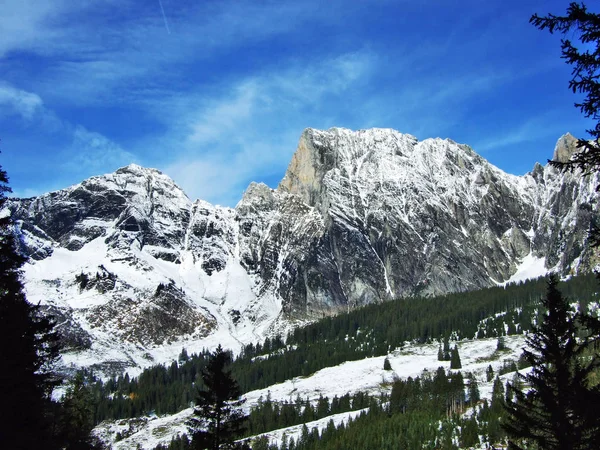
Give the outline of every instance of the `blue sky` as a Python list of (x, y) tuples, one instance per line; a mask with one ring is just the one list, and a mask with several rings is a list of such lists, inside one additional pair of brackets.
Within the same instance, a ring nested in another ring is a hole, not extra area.
[(571, 70), (560, 58), (560, 38), (535, 29), (527, 21), (533, 12), (564, 14), (568, 1), (469, 0), (457, 2), (441, 0), (406, 1), (218, 0), (3, 0), (0, 21), (0, 164), (8, 172), (15, 195), (28, 196), (66, 187), (93, 175), (105, 174), (132, 162), (159, 169), (172, 177), (191, 197), (234, 207), (250, 181), (262, 181), (275, 188), (283, 176), (303, 129), (339, 126), (354, 129), (388, 127), (423, 138), (444, 137), (466, 144), (508, 173), (522, 174), (551, 157), (556, 140), (567, 131), (581, 137), (591, 125), (573, 105), (576, 98), (567, 88)]

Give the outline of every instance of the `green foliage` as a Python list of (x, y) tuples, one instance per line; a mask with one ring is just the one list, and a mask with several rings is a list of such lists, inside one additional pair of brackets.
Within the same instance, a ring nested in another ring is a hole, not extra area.
[[(546, 449), (586, 449), (595, 447), (600, 440), (600, 426), (595, 409), (600, 401), (600, 386), (591, 386), (590, 377), (600, 366), (600, 357), (595, 350), (591, 357), (583, 356), (586, 350), (592, 348), (593, 341), (578, 338), (582, 330), (586, 330), (586, 324), (597, 326), (598, 321), (582, 313), (575, 314), (571, 309), (568, 301), (559, 291), (557, 278), (553, 275), (548, 282), (548, 291), (542, 305), (548, 310), (540, 323), (527, 338), (528, 349), (524, 350), (524, 355), (532, 367), (531, 371), (521, 379), (529, 387), (524, 392), (514, 387), (506, 405), (508, 417), (505, 428), (511, 438), (511, 448), (530, 448), (533, 444)], [(590, 333), (590, 337), (595, 338), (598, 334)]]
[[(240, 385), (242, 392), (263, 388), (299, 376), (307, 376), (322, 368), (372, 356), (382, 356), (405, 341), (425, 342), (437, 335), (448, 349), (448, 361), (450, 357), (449, 335), (472, 337), (481, 332), (488, 337), (504, 333), (505, 321), (518, 324), (514, 328), (517, 333), (529, 329), (531, 319), (540, 308), (539, 303), (545, 288), (544, 282), (535, 280), (525, 283), (433, 298), (406, 299), (364, 307), (336, 317), (330, 317), (296, 330), (285, 341), (280, 337), (266, 339), (263, 344), (248, 344), (231, 365), (232, 375)], [(200, 375), (210, 353), (206, 351), (191, 356), (183, 349), (178, 361), (166, 366), (161, 365), (145, 369), (140, 376), (132, 379), (127, 376), (113, 377), (104, 383), (87, 372), (96, 400), (95, 423), (105, 419), (114, 419), (140, 416), (152, 412), (159, 414), (174, 413), (190, 406), (195, 396), (194, 386), (204, 387)], [(575, 299), (587, 298), (592, 299), (597, 287), (594, 275), (573, 277), (561, 286)]]
[(66, 450), (83, 450), (100, 448), (98, 443), (91, 433), (94, 426), (94, 415), (95, 403), (91, 389), (87, 386), (84, 374), (79, 371), (70, 381), (61, 400), (62, 408), (60, 424), (61, 434), (61, 440)]
[(468, 400), (470, 405), (473, 406), (477, 404), (480, 400), (480, 393), (477, 380), (473, 373), (469, 373), (467, 378), (468, 380)]
[(462, 365), (457, 345), (455, 345), (451, 352), (450, 367), (452, 369), (458, 369), (462, 368)]
[(259, 399), (258, 405), (252, 408), (249, 418), (247, 436), (252, 436), (274, 430), (304, 423), (324, 418), (330, 415), (366, 408), (373, 399), (367, 394), (358, 392), (352, 396), (347, 394), (339, 398), (336, 396), (330, 401), (328, 397), (321, 396), (314, 407), (308, 399), (296, 398), (294, 402), (273, 402), (269, 396), (265, 399)]
[(242, 409), (242, 404), (246, 401), (241, 398), (241, 392), (237, 383), (226, 368), (231, 362), (231, 356), (219, 345), (215, 351), (210, 357), (206, 366), (202, 373), (205, 389), (199, 390), (193, 417), (187, 423), (189, 431), (192, 437), (192, 448), (202, 449), (239, 448), (233, 443), (243, 432), (247, 418)]
[(486, 370), (486, 381), (489, 382), (493, 380), (494, 378), (494, 371), (491, 365), (488, 365), (487, 369)]
[[(395, 382), (388, 403), (385, 398), (378, 402), (371, 399), (368, 412), (364, 412), (346, 425), (334, 427), (332, 421), (320, 434), (304, 425), (299, 441), (280, 447), (280, 449), (306, 450), (311, 449), (411, 449), (419, 448), (432, 449), (455, 449), (454, 439), (458, 436), (463, 439), (460, 429), (469, 429), (458, 415), (463, 410), (464, 400), (464, 386), (461, 375), (446, 373), (442, 367), (434, 373), (425, 372), (419, 377)], [(471, 436), (463, 436), (469, 442), (477, 440), (477, 422), (474, 421), (475, 430), (470, 429)]]
[(503, 351), (507, 349), (505, 341), (504, 336), (498, 336), (497, 341), (496, 350), (499, 351)]
[[(590, 12), (583, 3), (570, 2), (566, 16), (557, 16), (550, 14), (544, 18), (534, 14), (530, 19), (530, 23), (541, 30), (548, 29), (550, 33), (556, 32), (568, 36), (576, 36), (579, 41), (579, 48), (568, 39), (561, 39), (562, 58), (569, 64), (573, 66), (572, 77), (569, 83), (569, 88), (575, 93), (584, 94), (583, 101), (574, 104), (582, 112), (585, 117), (594, 120), (594, 127), (586, 130), (592, 139), (579, 139), (577, 145), (580, 150), (567, 161), (551, 161), (552, 165), (562, 170), (572, 170), (577, 167), (587, 174), (600, 172), (600, 19), (600, 14)], [(592, 223), (590, 234), (592, 246), (600, 246), (600, 226), (596, 223)]]
[(391, 364), (388, 358), (385, 358), (384, 361), (383, 369), (387, 371), (388, 371), (392, 370)]

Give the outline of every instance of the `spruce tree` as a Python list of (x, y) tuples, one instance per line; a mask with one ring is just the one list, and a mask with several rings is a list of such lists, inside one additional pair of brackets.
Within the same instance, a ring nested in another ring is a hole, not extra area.
[(474, 374), (470, 372), (467, 378), (468, 380), (468, 384), (469, 402), (472, 407), (479, 402), (481, 398), (477, 380)]
[(488, 365), (487, 369), (486, 370), (486, 380), (487, 382), (491, 382), (494, 378), (494, 371), (491, 365)]
[(69, 383), (65, 393), (61, 400), (62, 404), (61, 424), (62, 434), (61, 439), (66, 450), (90, 450), (100, 448), (100, 445), (92, 435), (92, 430), (94, 426), (94, 412), (95, 404), (91, 390), (87, 384), (84, 376), (82, 372), (78, 372)]
[(462, 368), (462, 364), (460, 358), (459, 352), (458, 351), (458, 347), (455, 345), (451, 352), (450, 364), (450, 368), (453, 369), (458, 369)]
[(387, 371), (393, 370), (392, 369), (391, 364), (388, 358), (386, 357), (384, 360), (384, 362), (383, 369)]
[(496, 350), (501, 351), (507, 350), (506, 349), (506, 345), (504, 337), (505, 336), (499, 335), (497, 339), (497, 341)]
[(248, 418), (242, 410), (242, 404), (246, 401), (241, 396), (241, 392), (237, 383), (226, 368), (231, 362), (231, 356), (219, 345), (210, 358), (206, 367), (202, 372), (202, 378), (206, 389), (199, 391), (194, 410), (194, 415), (187, 423), (192, 439), (192, 449), (229, 449), (242, 448), (234, 442), (243, 432)]
[(24, 293), (21, 278), (21, 268), (26, 258), (19, 253), (18, 244), (11, 218), (6, 209), (7, 205), (6, 194), (11, 192), (6, 172), (0, 167), (0, 343), (0, 359), (2, 366), (0, 373), (0, 385), (2, 389), (2, 406), (0, 414), (0, 449), (47, 449), (58, 448), (54, 415), (57, 409), (51, 399), (52, 390), (59, 382), (52, 366), (58, 357), (58, 337), (50, 320), (40, 314), (39, 307), (28, 302)]
[(524, 391), (514, 389), (514, 400), (509, 401), (506, 406), (508, 417), (505, 428), (510, 438), (511, 449), (530, 448), (533, 444), (544, 449), (586, 449), (595, 448), (600, 440), (600, 423), (595, 409), (600, 402), (600, 387), (590, 385), (590, 374), (599, 368), (599, 357), (595, 354), (589, 359), (585, 353), (587, 349), (586, 341), (577, 339), (581, 330), (578, 324), (583, 321), (571, 311), (569, 303), (557, 288), (558, 280), (556, 276), (550, 276), (547, 293), (541, 304), (548, 310), (541, 323), (533, 328), (533, 332), (527, 338), (528, 349), (524, 350), (524, 358), (533, 366), (528, 374), (521, 377), (529, 389)]

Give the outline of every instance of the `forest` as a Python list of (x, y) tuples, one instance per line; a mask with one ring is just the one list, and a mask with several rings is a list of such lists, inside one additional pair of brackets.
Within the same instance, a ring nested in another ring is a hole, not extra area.
[[(260, 389), (297, 376), (307, 376), (323, 368), (337, 365), (343, 362), (384, 355), (396, 348), (412, 343), (495, 337), (521, 333), (530, 329), (532, 319), (541, 313), (539, 305), (546, 288), (546, 280), (540, 279), (506, 286), (429, 298), (409, 298), (363, 307), (338, 316), (325, 318), (302, 328), (295, 329), (289, 336), (266, 339), (263, 344), (247, 345), (240, 354), (234, 357), (230, 370), (244, 392)], [(83, 372), (95, 398), (94, 423), (107, 419), (129, 418), (154, 413), (159, 415), (173, 413), (189, 407), (202, 383), (200, 375), (210, 354), (209, 350), (190, 356), (183, 348), (178, 360), (168, 365), (159, 365), (146, 369), (137, 378), (122, 374), (103, 381), (91, 371)], [(582, 275), (571, 278), (560, 285), (566, 296), (584, 307), (597, 296), (597, 281), (593, 275)]]

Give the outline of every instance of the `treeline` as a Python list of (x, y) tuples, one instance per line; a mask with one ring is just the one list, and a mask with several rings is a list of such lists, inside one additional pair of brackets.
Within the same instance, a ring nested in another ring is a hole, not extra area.
[[(480, 436), (488, 443), (501, 443), (505, 437), (500, 426), (504, 411), (503, 407), (505, 390), (499, 378), (495, 379), (491, 402), (480, 401), (478, 388), (474, 376), (468, 375), (469, 383), (465, 383), (460, 373), (446, 372), (439, 367), (435, 373), (425, 372), (419, 377), (396, 381), (389, 397), (384, 397), (378, 402), (371, 402), (369, 410), (355, 419), (336, 427), (332, 421), (321, 431), (304, 426), (299, 439), (285, 439), (280, 446), (269, 444), (266, 438), (258, 438), (252, 444), (252, 450), (304, 450), (352, 448), (360, 450), (385, 449), (451, 449), (468, 448), (481, 445)], [(469, 417), (461, 417), (466, 407), (475, 407), (476, 412)], [(172, 445), (177, 446), (181, 438), (175, 438)]]
[(303, 400), (298, 396), (294, 402), (273, 402), (269, 396), (265, 401), (261, 398), (256, 406), (252, 408), (249, 418), (246, 436), (253, 436), (273, 430), (318, 420), (335, 414), (363, 409), (369, 407), (373, 399), (366, 393), (358, 392), (353, 395), (347, 394), (341, 397), (336, 396), (330, 401), (328, 397), (321, 395), (314, 407), (308, 399)]
[[(485, 442), (498, 443), (505, 439), (499, 424), (503, 416), (504, 388), (499, 378), (495, 379), (491, 402), (480, 401), (477, 383), (471, 373), (467, 377), (467, 384), (459, 372), (445, 371), (441, 366), (434, 373), (425, 371), (421, 376), (396, 381), (389, 396), (368, 399), (368, 410), (363, 412), (356, 418), (336, 427), (331, 420), (324, 430), (309, 429), (305, 424), (298, 439), (284, 437), (282, 445), (269, 444), (267, 437), (260, 437), (247, 444), (254, 450), (305, 450), (350, 448), (359, 450), (386, 449), (454, 449), (480, 446), (480, 435)], [(154, 450), (186, 450), (190, 448), (188, 438), (184, 436), (178, 436), (167, 446), (159, 446)], [(476, 413), (468, 417), (461, 417), (466, 407), (475, 407)]]
[[(308, 376), (320, 369), (367, 357), (384, 355), (408, 341), (425, 342), (436, 340), (499, 336), (522, 332), (529, 329), (532, 317), (538, 310), (538, 304), (546, 289), (546, 279), (540, 279), (518, 284), (429, 298), (409, 298), (363, 307), (335, 317), (329, 317), (295, 330), (284, 339), (280, 337), (265, 340), (263, 344), (245, 346), (231, 366), (233, 376), (238, 382), (243, 392), (259, 389), (299, 376)], [(88, 373), (89, 383), (94, 392), (96, 403), (94, 419), (96, 423), (106, 419), (130, 418), (153, 412), (159, 415), (176, 412), (190, 406), (201, 383), (199, 375), (204, 366), (208, 351), (188, 356), (184, 349), (178, 361), (166, 366), (160, 365), (144, 370), (140, 376), (130, 379), (127, 375), (112, 379), (105, 383)], [(576, 276), (561, 284), (560, 289), (574, 301), (587, 302), (598, 289), (594, 275)]]
[(159, 415), (177, 412), (190, 406), (192, 401), (196, 398), (197, 390), (204, 387), (200, 374), (205, 367), (210, 354), (208, 349), (189, 357), (184, 349), (179, 356), (178, 361), (167, 366), (159, 365), (146, 369), (137, 377), (130, 378), (128, 374), (117, 377), (113, 377), (104, 382), (87, 369), (82, 372), (91, 391), (91, 395), (94, 400), (94, 422), (99, 424), (102, 420), (137, 417), (151, 413)]

